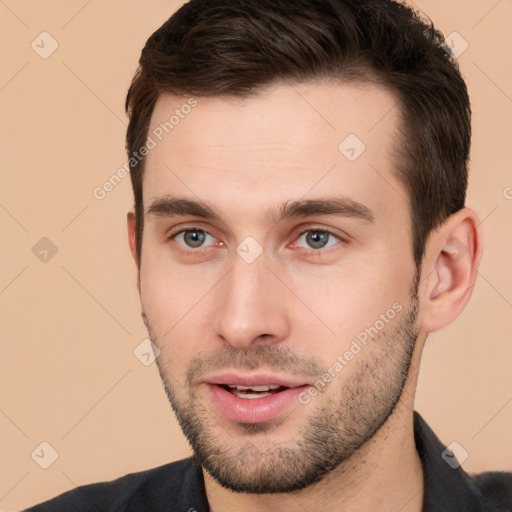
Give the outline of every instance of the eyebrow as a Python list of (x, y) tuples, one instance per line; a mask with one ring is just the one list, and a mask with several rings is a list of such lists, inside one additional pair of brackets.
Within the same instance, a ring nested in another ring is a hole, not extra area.
[[(285, 219), (298, 218), (320, 215), (334, 215), (359, 219), (371, 223), (375, 220), (371, 210), (364, 205), (345, 196), (337, 196), (328, 198), (293, 201), (287, 201), (276, 209), (272, 209), (266, 212), (266, 217), (270, 222), (277, 223)], [(155, 198), (147, 209), (147, 216), (162, 217), (193, 216), (223, 222), (222, 216), (215, 208), (200, 200), (194, 200), (168, 195)]]

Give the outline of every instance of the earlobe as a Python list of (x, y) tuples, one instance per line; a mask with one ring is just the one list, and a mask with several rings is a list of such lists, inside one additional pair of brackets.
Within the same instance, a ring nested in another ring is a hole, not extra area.
[(481, 236), (478, 226), (478, 218), (473, 210), (466, 207), (448, 218), (442, 226), (431, 236), (425, 260), (429, 262), (429, 273), (425, 280), (422, 321), (424, 329), (428, 332), (433, 332), (452, 322), (463, 310), (470, 298), (476, 277), (481, 255)]

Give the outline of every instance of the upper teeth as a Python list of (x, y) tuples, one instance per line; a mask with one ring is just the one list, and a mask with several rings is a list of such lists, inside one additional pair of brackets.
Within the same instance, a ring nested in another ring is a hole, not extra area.
[(282, 386), (278, 385), (272, 385), (250, 386), (246, 386), (231, 384), (227, 385), (232, 389), (243, 390), (250, 390), (258, 392), (263, 392), (268, 391), (271, 389), (276, 389)]

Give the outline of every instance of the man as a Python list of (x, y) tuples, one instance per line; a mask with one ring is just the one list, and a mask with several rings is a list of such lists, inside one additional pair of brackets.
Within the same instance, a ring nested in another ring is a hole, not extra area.
[(130, 117), (127, 144), (136, 209), (128, 214), (129, 244), (138, 269), (138, 287), (143, 318), (153, 343), (159, 371), (172, 407), (196, 457), (108, 482), (83, 486), (28, 510), (38, 511), (317, 511), (491, 511), (512, 509), (511, 475), (500, 471), (469, 477), (452, 457), (413, 407), (422, 350), (428, 335), (453, 321), (468, 304), (482, 248), (477, 215), (465, 205), (470, 137), (470, 107), (466, 86), (439, 33), (404, 5), (387, 0), (192, 0), (179, 9), (147, 42), (125, 104)]

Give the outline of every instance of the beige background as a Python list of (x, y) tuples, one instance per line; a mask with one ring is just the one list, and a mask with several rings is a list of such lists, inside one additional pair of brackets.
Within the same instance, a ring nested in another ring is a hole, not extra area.
[[(147, 335), (139, 314), (134, 268), (126, 242), (125, 215), (132, 203), (130, 179), (126, 178), (101, 201), (93, 197), (93, 188), (100, 186), (127, 160), (124, 151), (125, 116), (123, 108), (126, 91), (146, 39), (182, 2), (167, 0), (135, 1), (131, 0), (23, 1), (0, 1), (1, 31), (0, 105), (2, 110), (0, 140), (2, 179), (0, 190), (0, 218), (2, 229), (0, 296), (2, 343), (0, 366), (0, 510), (17, 510), (85, 483), (109, 479), (181, 458), (190, 454), (164, 394), (155, 365), (145, 367), (132, 352)], [(512, 308), (511, 243), (512, 79), (509, 55), (512, 50), (512, 2), (508, 0), (417, 0), (416, 5), (431, 17), (446, 35), (456, 31), (470, 44), (459, 60), (471, 92), (474, 111), (474, 135), (469, 203), (481, 214), (485, 251), (473, 297), (467, 309), (453, 325), (430, 337), (425, 351), (416, 405), (444, 443), (459, 442), (470, 455), (462, 466), (468, 471), (512, 469), (511, 319)], [(45, 236), (57, 247), (57, 254), (42, 263), (31, 250)], [(34, 462), (48, 460), (49, 450), (32, 452), (45, 440), (58, 452), (58, 459), (46, 470)], [(45, 30), (58, 42), (58, 49), (45, 60), (30, 47), (33, 40), (39, 52), (52, 48), (48, 36), (38, 36)]]

